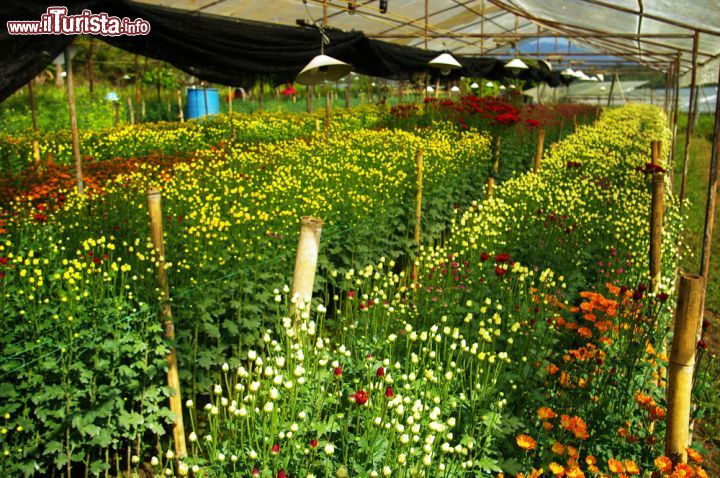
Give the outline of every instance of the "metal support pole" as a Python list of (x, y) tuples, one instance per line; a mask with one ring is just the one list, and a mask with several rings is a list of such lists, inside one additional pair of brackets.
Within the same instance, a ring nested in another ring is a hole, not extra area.
[(673, 183), (677, 136), (677, 128), (679, 113), (679, 85), (680, 71), (681, 53), (678, 52), (675, 63), (674, 87), (673, 98), (672, 132), (672, 140), (669, 164), (670, 183), (672, 187)]
[(697, 73), (697, 57), (699, 41), (699, 33), (695, 32), (693, 39), (690, 96), (688, 116), (688, 122), (686, 130), (686, 134), (683, 159), (683, 171), (681, 183), (681, 188), (679, 196), (681, 207), (683, 206), (686, 192), (686, 186), (689, 163), (690, 143), (693, 131), (693, 122), (696, 91)]
[(37, 169), (40, 165), (40, 158), (38, 138), (37, 116), (33, 85), (33, 80), (31, 79), (28, 83), (28, 93), (31, 112), (32, 123), (33, 131), (33, 139), (32, 143), (33, 147), (33, 161)]

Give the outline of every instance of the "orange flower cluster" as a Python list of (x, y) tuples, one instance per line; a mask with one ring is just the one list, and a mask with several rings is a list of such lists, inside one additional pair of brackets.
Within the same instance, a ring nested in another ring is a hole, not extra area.
[(659, 477), (666, 478), (709, 478), (708, 473), (698, 464), (702, 462), (702, 456), (695, 450), (687, 447), (688, 456), (693, 464), (679, 463), (673, 466), (671, 459), (665, 456), (657, 457), (654, 461), (655, 466), (660, 473)]
[(535, 450), (537, 443), (533, 438), (525, 434), (521, 434), (516, 437), (516, 442), (518, 446), (524, 450)]
[(643, 393), (640, 391), (636, 393), (635, 398), (636, 403), (642, 408), (646, 410), (649, 414), (650, 421), (661, 420), (665, 419), (666, 412), (664, 408), (658, 406), (652, 397)]
[(562, 415), (560, 422), (561, 428), (572, 433), (576, 438), (580, 439), (585, 440), (589, 438), (589, 434), (587, 430), (587, 425), (582, 418), (576, 416)]

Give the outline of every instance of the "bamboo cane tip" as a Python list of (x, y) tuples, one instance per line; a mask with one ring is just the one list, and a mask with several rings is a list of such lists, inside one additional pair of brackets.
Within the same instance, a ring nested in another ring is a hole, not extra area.
[(322, 219), (311, 216), (303, 216), (301, 219), (301, 224), (303, 228), (309, 228), (313, 230), (320, 230), (322, 227), (324, 222)]
[(156, 187), (149, 187), (147, 190), (147, 194), (148, 198), (153, 198), (158, 197), (161, 195), (161, 191)]
[(702, 276), (695, 274), (687, 272), (682, 272), (681, 274), (681, 278), (688, 281), (692, 282), (703, 281), (704, 279)]

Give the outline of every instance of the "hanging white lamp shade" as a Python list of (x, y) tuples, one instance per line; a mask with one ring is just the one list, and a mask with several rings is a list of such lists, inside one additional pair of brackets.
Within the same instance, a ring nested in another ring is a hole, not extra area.
[(470, 86), (471, 89), (475, 89), (479, 88), (480, 85), (476, 82), (473, 82)]
[(487, 82), (485, 86), (490, 88), (494, 87), (494, 83), (492, 81), (488, 81), (490, 82)]
[(604, 74), (602, 74), (598, 73), (597, 75), (596, 73), (596, 77), (597, 77), (599, 81), (604, 81)]
[(575, 76), (575, 72), (571, 68), (567, 68), (561, 72), (561, 75), (567, 77), (573, 77)]
[(453, 92), (459, 92), (461, 91), (459, 87), (460, 86), (455, 85), (451, 87), (450, 91)]
[(520, 72), (518, 71), (522, 70), (528, 69), (528, 66), (521, 59), (517, 58), (515, 58), (504, 65), (505, 68), (510, 70)]
[(447, 53), (443, 53), (428, 62), (428, 66), (440, 69), (441, 74), (445, 75), (449, 74), (451, 70), (458, 69), (462, 68), (462, 65), (451, 55)]
[(500, 85), (499, 89), (502, 90), (506, 90), (506, 87), (504, 85)]
[(431, 86), (427, 86), (426, 91), (431, 93), (435, 91), (433, 87)]
[(326, 55), (321, 54), (314, 57), (301, 71), (296, 78), (296, 82), (305, 85), (316, 85), (328, 81), (338, 80), (351, 72), (352, 66), (346, 63)]
[(552, 67), (550, 62), (545, 60), (540, 59), (539, 62), (540, 63), (546, 66), (549, 71), (552, 71)]

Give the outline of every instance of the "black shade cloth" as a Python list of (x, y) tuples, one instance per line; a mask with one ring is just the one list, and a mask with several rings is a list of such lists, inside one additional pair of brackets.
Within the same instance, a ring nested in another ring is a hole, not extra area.
[[(144, 36), (99, 36), (103, 41), (127, 51), (164, 61), (200, 79), (230, 86), (248, 86), (261, 79), (277, 84), (293, 81), (298, 72), (319, 52), (321, 36), (316, 28), (286, 26), (227, 18), (135, 3), (124, 0), (67, 0), (61, 3), (68, 8), (70, 14), (79, 14), (84, 9), (129, 19), (142, 18), (151, 24), (151, 32)], [(20, 36), (9, 35), (5, 26), (8, 20), (36, 20), (58, 2), (33, 0), (3, 0), (0, 4), (0, 101), (5, 99), (39, 73), (74, 40), (74, 36), (52, 35)], [(351, 64), (356, 72), (372, 76), (391, 79), (407, 79), (425, 71), (437, 76), (438, 71), (428, 68), (427, 62), (440, 53), (369, 39), (361, 32), (344, 32), (327, 28), (330, 44), (324, 49), (327, 54)], [(456, 79), (462, 76), (500, 80), (509, 76), (501, 59), (457, 56), (464, 68), (451, 72), (448, 79)], [(547, 83), (552, 86), (565, 84), (568, 80), (544, 68), (532, 68), (520, 73), (519, 78)]]

